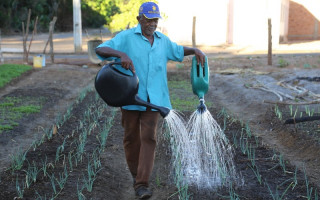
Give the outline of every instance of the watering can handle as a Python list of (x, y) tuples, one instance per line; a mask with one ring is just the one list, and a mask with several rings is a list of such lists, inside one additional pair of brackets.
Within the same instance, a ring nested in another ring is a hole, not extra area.
[[(128, 75), (126, 74), (125, 74), (122, 72), (116, 69), (113, 65), (121, 65), (121, 62), (112, 62), (114, 63), (109, 63), (109, 64), (112, 68), (116, 70), (120, 73), (124, 75)], [(135, 72), (133, 70), (131, 65), (130, 64), (129, 69), (132, 73), (134, 76), (135, 74)]]

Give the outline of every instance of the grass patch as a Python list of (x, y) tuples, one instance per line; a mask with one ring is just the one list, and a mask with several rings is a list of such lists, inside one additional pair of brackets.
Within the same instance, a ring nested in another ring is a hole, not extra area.
[(13, 108), (12, 111), (24, 113), (35, 113), (40, 112), (41, 106), (29, 105), (25, 106), (21, 106)]
[(6, 97), (0, 100), (0, 133), (7, 131), (12, 130), (14, 127), (19, 125), (19, 120), (25, 116), (33, 113), (37, 113), (41, 111), (42, 105), (45, 101), (45, 97), (30, 97), (26, 96), (24, 97)]
[[(192, 86), (189, 79), (185, 80), (169, 80), (168, 83), (170, 94), (171, 102), (173, 109), (175, 109), (179, 111), (191, 111), (191, 112), (196, 110), (199, 103), (199, 100), (197, 96), (193, 94), (192, 90)], [(212, 106), (212, 102), (205, 102), (208, 107)]]
[(0, 133), (3, 131), (8, 130), (12, 130), (13, 128), (13, 126), (11, 125), (0, 125)]
[(32, 69), (32, 66), (27, 65), (9, 64), (3, 64), (1, 65), (0, 66), (0, 88), (5, 86), (8, 83), (14, 78), (18, 77), (23, 73), (27, 71)]

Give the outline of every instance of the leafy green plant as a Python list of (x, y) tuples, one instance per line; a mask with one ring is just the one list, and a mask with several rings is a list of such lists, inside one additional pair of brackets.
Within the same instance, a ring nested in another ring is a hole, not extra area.
[(42, 168), (41, 168), (43, 172), (43, 176), (46, 177), (47, 173), (47, 156), (45, 156), (45, 161), (41, 160), (42, 166)]
[(28, 151), (27, 149), (24, 153), (22, 150), (18, 150), (18, 153), (14, 155), (11, 156), (11, 165), (10, 169), (14, 171), (15, 170), (19, 170), (21, 169), (26, 158), (26, 155)]
[(230, 182), (229, 191), (229, 196), (230, 200), (240, 200), (240, 198), (238, 194), (236, 194), (235, 190), (234, 190), (232, 185)]
[(272, 199), (275, 200), (282, 200), (287, 192), (292, 185), (293, 183), (292, 181), (283, 192), (281, 195), (280, 193), (277, 185), (276, 190), (274, 194), (270, 187), (267, 181), (265, 181), (265, 185), (266, 184), (270, 194), (271, 194)]
[(303, 67), (306, 68), (311, 68), (313, 67), (309, 64), (304, 64)]
[(85, 200), (86, 199), (82, 192), (84, 188), (84, 187), (79, 188), (79, 181), (78, 179), (77, 186), (77, 192), (78, 200)]
[(250, 138), (252, 135), (250, 127), (248, 123), (246, 123), (245, 128), (247, 136)]
[(307, 199), (309, 200), (313, 199), (312, 198), (313, 187), (310, 187), (309, 181), (307, 176), (306, 173), (305, 169), (304, 168), (305, 181), (307, 192), (306, 190), (307, 194)]
[(283, 156), (281, 153), (279, 156), (279, 163), (282, 168), (284, 173), (286, 172), (286, 168), (284, 158), (283, 160)]
[(50, 180), (54, 194), (58, 194), (57, 193), (55, 182), (56, 178), (55, 180), (54, 172), (51, 176), (49, 175)]
[(157, 187), (161, 187), (161, 179), (158, 173), (157, 173), (155, 181)]
[(281, 121), (282, 117), (282, 113), (277, 105), (276, 105), (274, 109), (276, 115)]
[(37, 192), (39, 191), (36, 191), (37, 199), (35, 200), (47, 200), (46, 195), (43, 197)]
[(59, 173), (59, 179), (56, 178), (56, 182), (57, 182), (60, 189), (61, 190), (63, 189), (68, 177), (68, 172), (66, 168), (66, 166), (65, 164), (64, 171), (61, 173)]
[(73, 157), (72, 154), (71, 150), (68, 154), (68, 160), (70, 171), (73, 171), (73, 167), (72, 160)]
[(287, 61), (282, 58), (280, 58), (278, 62), (278, 67), (283, 68), (288, 66), (289, 64)]
[(247, 151), (248, 155), (247, 155), (249, 160), (250, 160), (253, 167), (255, 166), (255, 150), (251, 145), (250, 143), (250, 146)]
[(293, 190), (294, 188), (298, 183), (297, 174), (298, 170), (296, 166), (293, 179), (294, 186), (293, 184)]
[(257, 166), (252, 167), (249, 165), (248, 165), (254, 173), (257, 178), (258, 181), (261, 186), (262, 183), (262, 177)]
[(239, 140), (239, 144), (241, 152), (245, 155), (247, 152), (249, 147), (248, 138), (244, 137), (243, 136), (243, 132), (241, 132), (241, 135)]
[(221, 130), (225, 131), (226, 130), (227, 120), (227, 114), (224, 107), (223, 107), (219, 113), (218, 112), (218, 117), (224, 116), (223, 117), (224, 120), (222, 121), (224, 122), (223, 125), (223, 129)]
[(289, 105), (290, 112), (290, 116), (292, 116), (293, 112), (293, 105)]
[(16, 181), (16, 189), (18, 197), (18, 198), (22, 199), (23, 197), (25, 186), (24, 182), (23, 181), (22, 186), (20, 186), (19, 181), (17, 176)]
[(99, 148), (98, 148), (93, 152), (92, 156), (92, 160), (93, 164), (95, 170), (99, 170), (97, 169), (101, 168), (101, 163), (99, 155)]
[(235, 132), (232, 133), (233, 141), (233, 146), (236, 148), (238, 148), (238, 145), (237, 136)]
[(64, 150), (64, 148), (66, 141), (67, 137), (66, 137), (61, 145), (57, 148), (55, 162), (59, 161), (60, 155)]
[(29, 176), (31, 180), (35, 183), (37, 179), (38, 174), (40, 171), (36, 165), (34, 161), (33, 160), (33, 164), (31, 166), (29, 163), (28, 170), (26, 171), (28, 178)]
[(88, 162), (87, 169), (87, 178), (83, 174), (84, 179), (82, 180), (84, 180), (84, 184), (88, 192), (91, 192), (93, 187), (93, 184), (96, 178), (97, 173), (102, 169), (95, 169), (91, 166), (90, 162)]

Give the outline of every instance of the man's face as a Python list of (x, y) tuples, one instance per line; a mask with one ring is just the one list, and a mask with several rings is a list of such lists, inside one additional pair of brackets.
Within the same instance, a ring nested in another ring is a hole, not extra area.
[(156, 29), (158, 24), (158, 18), (148, 19), (144, 16), (142, 15), (137, 17), (139, 22), (141, 26), (142, 34), (146, 36), (152, 36)]

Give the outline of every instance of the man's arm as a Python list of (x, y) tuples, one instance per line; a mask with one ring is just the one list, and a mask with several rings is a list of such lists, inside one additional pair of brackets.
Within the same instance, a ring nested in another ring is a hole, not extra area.
[(102, 57), (108, 58), (109, 57), (117, 57), (121, 59), (121, 63), (122, 67), (128, 70), (130, 67), (130, 66), (132, 67), (132, 71), (135, 72), (135, 69), (132, 61), (128, 56), (126, 53), (119, 51), (113, 49), (108, 47), (100, 47), (96, 49), (96, 53)]
[(184, 56), (191, 55), (195, 55), (196, 57), (198, 65), (200, 62), (202, 67), (203, 65), (204, 67), (205, 59), (205, 54), (200, 50), (196, 48), (192, 48), (183, 46), (184, 52)]

